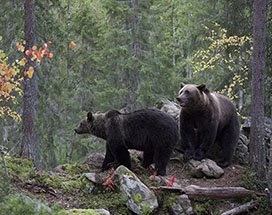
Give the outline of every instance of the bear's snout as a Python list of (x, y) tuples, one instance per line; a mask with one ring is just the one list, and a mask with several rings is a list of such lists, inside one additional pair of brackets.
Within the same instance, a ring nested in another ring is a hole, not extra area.
[(185, 107), (186, 105), (186, 99), (183, 99), (179, 97), (176, 98), (176, 100), (180, 103), (178, 104), (182, 107)]

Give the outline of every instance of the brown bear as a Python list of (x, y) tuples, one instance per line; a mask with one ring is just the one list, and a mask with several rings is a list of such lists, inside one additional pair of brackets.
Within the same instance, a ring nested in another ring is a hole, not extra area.
[(222, 153), (222, 157), (218, 163), (220, 166), (225, 167), (231, 164), (232, 158), (235, 151), (239, 136), (240, 127), (238, 118), (234, 104), (225, 96), (208, 90), (204, 84), (200, 85), (190, 84), (185, 85), (181, 83), (181, 88), (176, 99), (180, 104), (181, 108), (180, 115), (180, 133), (182, 141), (185, 147), (185, 151), (184, 155), (186, 159), (191, 159), (200, 160), (207, 157), (212, 145), (216, 142), (220, 148)]
[(142, 166), (147, 168), (150, 164), (155, 163), (155, 167), (158, 175), (166, 175), (166, 167), (170, 158), (173, 148), (179, 138), (179, 134), (178, 125), (172, 117), (162, 111), (155, 109), (142, 109), (131, 113), (123, 114), (115, 110), (111, 110), (105, 113), (99, 114), (93, 114), (89, 112), (86, 119), (83, 119), (75, 130), (77, 134), (89, 133), (106, 140), (106, 155), (102, 167), (102, 171), (108, 169), (110, 164), (114, 163), (121, 164), (131, 169), (130, 155), (128, 149), (134, 149), (143, 151), (143, 155)]

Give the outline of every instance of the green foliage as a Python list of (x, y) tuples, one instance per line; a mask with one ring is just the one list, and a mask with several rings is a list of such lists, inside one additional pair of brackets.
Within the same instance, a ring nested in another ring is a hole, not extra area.
[(33, 201), (33, 200), (26, 196), (20, 195), (9, 195), (5, 197), (4, 201), (0, 203), (0, 215), (5, 215), (9, 214), (18, 215), (24, 214), (31, 215), (47, 215), (51, 213), (52, 212), (50, 208), (37, 201)]
[(267, 197), (261, 197), (257, 198), (257, 200), (259, 205), (257, 209), (255, 214), (269, 214), (271, 210), (270, 203)]
[[(263, 192), (267, 186), (267, 183), (270, 183), (264, 180), (257, 177), (257, 174), (252, 171), (252, 169), (248, 168), (244, 173), (242, 177), (241, 185), (246, 188), (250, 190), (254, 190), (258, 192)], [(258, 203), (258, 207), (254, 214), (268, 214), (270, 210), (269, 201), (267, 197), (261, 196), (256, 196), (255, 199)], [(250, 199), (245, 199), (245, 201), (248, 201), (252, 199)]]
[(259, 179), (257, 176), (257, 174), (252, 171), (253, 170), (249, 168), (244, 172), (241, 183), (243, 187), (248, 188), (246, 189), (254, 190), (258, 191), (263, 190), (265, 189), (266, 183), (263, 179)]
[(216, 211), (216, 205), (218, 205), (218, 201), (210, 200), (205, 200), (207, 201), (199, 202), (195, 205), (194, 210), (197, 215), (208, 215), (212, 213), (215, 214), (219, 214), (219, 211)]

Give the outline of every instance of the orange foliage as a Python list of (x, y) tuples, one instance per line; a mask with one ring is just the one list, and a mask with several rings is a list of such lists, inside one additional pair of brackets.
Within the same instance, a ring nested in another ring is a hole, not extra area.
[(28, 50), (25, 50), (25, 42), (19, 43), (19, 41), (16, 45), (18, 51), (24, 53), (27, 57), (23, 57), (19, 60), (10, 64), (8, 62), (8, 58), (2, 50), (0, 50), (0, 103), (2, 104), (0, 107), (0, 117), (6, 115), (10, 116), (16, 120), (20, 120), (20, 116), (17, 113), (7, 106), (5, 106), (5, 102), (10, 101), (16, 102), (16, 96), (22, 94), (21, 84), (24, 76), (30, 78), (32, 78), (34, 74), (34, 69), (31, 65), (28, 69), (25, 69), (28, 59), (32, 61), (41, 62), (43, 58), (52, 58), (53, 54), (48, 50), (48, 45), (51, 45), (51, 42), (45, 43), (39, 48), (35, 46)]
[(76, 48), (76, 43), (73, 41), (72, 40), (69, 44), (69, 48), (72, 49)]
[[(52, 43), (50, 40), (48, 43), (44, 43), (39, 49), (35, 44), (32, 48), (25, 51), (24, 44), (25, 43), (17, 43), (16, 46), (19, 52), (25, 52), (25, 55), (29, 57), (32, 60), (30, 61), (35, 61), (39, 63), (40, 63), (43, 58), (45, 57), (50, 59), (53, 58), (53, 53), (51, 53), (48, 49), (48, 45), (49, 47)], [(29, 67), (27, 71), (26, 69), (24, 72), (24, 76), (29, 76), (27, 77), (32, 78), (34, 73), (34, 69), (33, 67)], [(23, 58), (23, 61), (19, 61), (21, 62), (21, 66), (25, 66), (25, 65), (27, 62), (27, 58)]]

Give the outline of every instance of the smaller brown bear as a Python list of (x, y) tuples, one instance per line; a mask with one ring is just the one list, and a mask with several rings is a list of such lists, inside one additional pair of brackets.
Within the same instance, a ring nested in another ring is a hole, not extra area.
[(75, 130), (76, 133), (80, 134), (89, 133), (106, 140), (106, 155), (102, 167), (102, 171), (108, 169), (110, 164), (114, 163), (121, 164), (131, 169), (130, 155), (128, 149), (134, 149), (143, 151), (143, 157), (142, 166), (147, 168), (150, 164), (155, 163), (155, 167), (158, 175), (166, 175), (166, 167), (170, 158), (173, 148), (179, 138), (178, 126), (174, 119), (169, 115), (156, 109), (142, 109), (131, 113), (123, 114), (115, 110), (111, 110), (105, 113), (97, 114), (88, 113), (86, 119), (83, 119)]
[(180, 133), (182, 141), (185, 146), (185, 152), (184, 154), (186, 159), (193, 159), (200, 160), (208, 156), (209, 151), (216, 141), (218, 144), (222, 151), (222, 157), (218, 164), (223, 167), (230, 165), (239, 137), (239, 122), (235, 107), (231, 101), (225, 96), (208, 90), (204, 84), (200, 85), (188, 84), (187, 85), (181, 84), (181, 88), (178, 97), (176, 98), (179, 102), (181, 107), (180, 116)]

